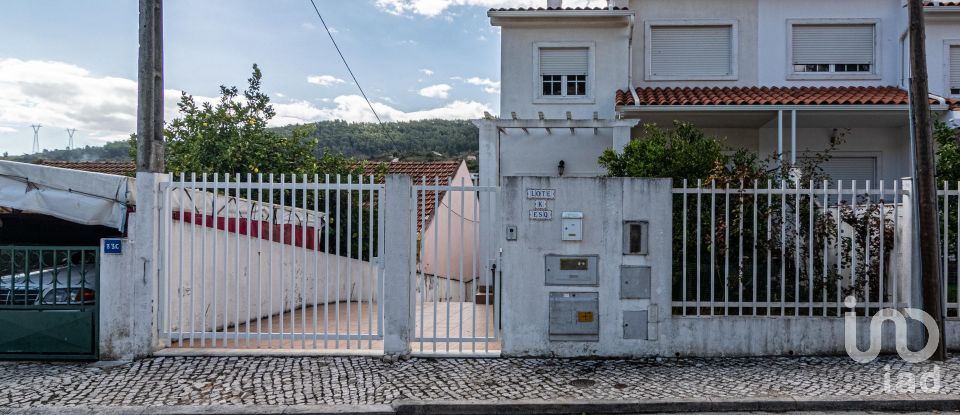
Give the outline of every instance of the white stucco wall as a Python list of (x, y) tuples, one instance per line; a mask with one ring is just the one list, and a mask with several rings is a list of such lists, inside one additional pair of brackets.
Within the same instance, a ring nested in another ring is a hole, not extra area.
[[(614, 117), (614, 104), (616, 90), (628, 87), (627, 75), (628, 31), (623, 19), (579, 22), (559, 19), (550, 21), (548, 25), (525, 22), (504, 22), (502, 28), (501, 59), (502, 63), (501, 72), (502, 91), (501, 96), (501, 118), (509, 118), (512, 112), (516, 112), (519, 118), (536, 119), (541, 110), (548, 119), (563, 119), (567, 111), (572, 113), (573, 118), (588, 119), (597, 111), (600, 118), (609, 119)], [(589, 102), (573, 103), (569, 100), (556, 99), (551, 103), (534, 103), (541, 86), (538, 71), (534, 66), (538, 42), (571, 43), (579, 44), (589, 43), (593, 51), (593, 67), (588, 77)]]
[[(758, 7), (758, 59), (759, 67), (757, 84), (767, 86), (779, 85), (798, 86), (818, 86), (897, 85), (899, 78), (899, 38), (905, 27), (905, 12), (900, 6), (900, 0), (814, 0), (802, 1), (760, 0)], [(879, 75), (876, 79), (858, 79), (840, 76), (833, 79), (799, 80), (787, 80), (789, 59), (787, 36), (789, 19), (834, 19), (838, 22), (844, 22), (844, 19), (877, 19), (877, 40), (880, 44), (879, 53), (876, 57)]]
[(591, 131), (578, 130), (576, 135), (571, 135), (569, 130), (560, 130), (554, 129), (549, 136), (543, 129), (533, 129), (528, 136), (517, 130), (511, 130), (510, 134), (500, 136), (500, 176), (558, 176), (558, 164), (561, 159), (565, 164), (564, 176), (575, 177), (592, 177), (606, 174), (605, 170), (596, 163), (602, 152), (613, 145), (613, 138), (609, 129), (598, 131), (597, 136)]
[[(504, 179), (501, 202), (504, 224), (518, 226), (519, 241), (505, 241), (502, 230), (498, 242), (503, 248), (502, 306), (503, 356), (703, 356), (844, 354), (844, 318), (826, 317), (684, 317), (671, 315), (672, 213), (671, 181), (660, 179), (561, 178), (509, 177)], [(549, 292), (595, 292), (599, 294), (599, 341), (551, 341), (549, 334)], [(546, 286), (544, 257), (548, 254), (577, 255), (598, 255), (599, 286), (594, 287)], [(557, 217), (564, 211), (583, 212), (583, 242), (562, 242), (560, 221), (528, 221), (529, 203), (526, 197), (526, 188), (556, 188), (556, 199), (549, 202)], [(620, 265), (652, 266), (651, 300), (620, 300)], [(621, 253), (623, 220), (648, 220), (650, 226), (649, 254), (644, 256), (626, 256)], [(648, 340), (628, 340), (623, 338), (623, 311), (657, 310), (648, 319)], [(866, 348), (868, 319), (859, 318), (857, 327), (861, 350)], [(893, 325), (885, 325), (883, 330), (884, 350), (893, 351)], [(957, 329), (951, 329), (951, 338), (955, 338)]]
[[(634, 34), (633, 73), (634, 85), (639, 86), (741, 86), (757, 84), (758, 76), (758, 41), (757, 0), (632, 0), (629, 8), (635, 11), (637, 23)], [(737, 64), (738, 79), (706, 81), (698, 80), (682, 80), (660, 81), (645, 78), (646, 50), (646, 27), (652, 24), (662, 23), (669, 20), (671, 24), (700, 23), (708, 21), (736, 21), (738, 41), (736, 47), (738, 54)]]
[[(185, 223), (181, 233), (181, 222), (173, 221), (171, 236), (169, 280), (160, 283), (169, 296), (161, 296), (169, 320), (161, 324), (177, 332), (182, 321), (184, 331), (189, 332), (192, 328), (199, 332), (203, 326), (208, 331), (247, 322), (248, 311), (252, 321), (293, 308), (291, 302), (299, 313), (301, 304), (320, 304), (362, 300), (367, 301), (372, 297), (377, 302), (378, 273), (377, 264), (339, 256), (256, 238), (249, 239), (240, 234), (240, 253), (236, 252), (237, 234)], [(201, 235), (205, 230), (207, 234), (205, 244)], [(217, 297), (216, 309), (213, 298), (215, 292)], [(214, 240), (218, 249), (214, 256)], [(236, 318), (239, 306), (240, 320)], [(196, 233), (191, 241), (191, 231)]]
[[(949, 58), (947, 46), (951, 44), (960, 46), (960, 16), (948, 19), (928, 15), (926, 23), (926, 46), (928, 57), (928, 81), (931, 92), (947, 97), (951, 97), (949, 85)], [(954, 98), (960, 98), (960, 95), (953, 95)]]
[[(422, 247), (419, 260), (421, 266), (419, 271), (427, 274), (440, 276), (454, 280), (472, 281), (479, 273), (479, 266), (477, 262), (478, 238), (477, 230), (481, 219), (477, 202), (477, 191), (449, 191), (444, 193), (434, 214), (430, 217), (421, 235)], [(465, 163), (463, 162), (449, 185), (473, 187), (473, 182)]]

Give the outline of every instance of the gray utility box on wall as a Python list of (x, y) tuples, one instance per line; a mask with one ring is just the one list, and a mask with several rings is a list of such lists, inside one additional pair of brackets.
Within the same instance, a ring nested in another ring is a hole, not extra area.
[(620, 299), (651, 299), (651, 267), (645, 266), (621, 266)]
[(551, 341), (599, 341), (599, 293), (589, 293), (551, 292), (549, 299), (549, 335)]
[(597, 286), (599, 282), (598, 275), (598, 256), (594, 255), (572, 256), (550, 255), (546, 255), (545, 260), (545, 284), (549, 286)]
[(648, 311), (624, 311), (623, 316), (623, 338), (633, 340), (648, 340)]

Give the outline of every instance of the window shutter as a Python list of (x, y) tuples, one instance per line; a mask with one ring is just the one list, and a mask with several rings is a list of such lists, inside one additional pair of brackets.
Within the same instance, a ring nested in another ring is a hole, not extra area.
[(589, 48), (541, 48), (539, 52), (541, 75), (587, 75), (589, 64)]
[(960, 89), (960, 46), (951, 46), (950, 49), (949, 63), (950, 67), (950, 89)]
[(733, 74), (732, 61), (732, 26), (653, 26), (651, 30), (651, 39), (650, 64), (652, 76), (727, 76)]
[(817, 64), (868, 64), (873, 65), (875, 61), (875, 29), (873, 24), (868, 25), (793, 25), (793, 63), (798, 65)]
[(845, 186), (849, 186), (849, 180), (856, 180), (859, 188), (863, 188), (865, 181), (869, 180), (875, 184), (877, 173), (877, 160), (873, 157), (833, 157), (819, 165), (829, 175), (832, 183), (834, 183), (838, 180), (845, 180)]

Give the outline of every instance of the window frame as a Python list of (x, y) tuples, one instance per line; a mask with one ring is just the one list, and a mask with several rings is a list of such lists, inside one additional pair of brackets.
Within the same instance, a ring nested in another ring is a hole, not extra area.
[[(644, 21), (644, 79), (648, 81), (733, 81), (739, 80), (739, 21), (734, 19), (654, 19)], [(652, 60), (652, 34), (653, 28), (664, 26), (682, 27), (689, 26), (729, 26), (731, 31), (731, 73), (727, 75), (654, 75)]]
[[(882, 39), (881, 26), (881, 19), (875, 18), (843, 18), (839, 19), (786, 19), (786, 80), (882, 80), (880, 69), (882, 65), (882, 51), (880, 39)], [(872, 25), (874, 29), (873, 45), (874, 49), (871, 72), (835, 72), (835, 63), (830, 63), (831, 72), (800, 72), (796, 71), (793, 63), (794, 59), (793, 46), (793, 28), (797, 25), (836, 25), (840, 26), (861, 25)]]
[[(533, 62), (533, 103), (537, 104), (552, 103), (577, 104), (595, 104), (595, 87), (596, 83), (595, 68), (596, 42), (586, 41), (552, 41), (550, 42), (533, 42), (532, 48)], [(543, 83), (540, 66), (540, 50), (544, 48), (586, 48), (588, 56), (588, 68), (585, 87), (587, 95), (565, 95), (567, 87), (567, 75), (561, 75), (561, 90), (564, 95), (543, 95)]]
[(942, 59), (943, 59), (944, 83), (945, 95), (952, 98), (960, 98), (960, 93), (953, 93), (951, 82), (951, 67), (950, 56), (952, 47), (960, 49), (960, 39), (948, 39), (943, 42), (944, 43)]

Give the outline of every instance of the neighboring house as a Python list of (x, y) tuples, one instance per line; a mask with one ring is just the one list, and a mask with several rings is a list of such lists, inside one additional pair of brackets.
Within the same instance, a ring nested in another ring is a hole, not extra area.
[[(775, 154), (792, 161), (824, 149), (835, 131), (850, 129), (845, 141), (824, 168), (833, 179), (892, 180), (912, 175), (907, 91), (909, 78), (907, 15), (903, 0), (610, 0), (607, 7), (584, 9), (563, 8), (561, 1), (551, 0), (549, 8), (495, 9), (488, 12), (492, 25), (502, 27), (501, 110), (500, 119), (481, 121), (481, 185), (495, 185), (502, 176), (558, 176), (562, 159), (566, 176), (593, 176), (606, 174), (596, 161), (604, 148), (621, 148), (639, 135), (639, 124), (652, 122), (669, 127), (674, 119), (690, 122), (709, 133), (727, 138), (729, 146), (752, 149), (762, 156)], [(960, 10), (960, 3), (932, 2), (925, 7), (930, 100), (935, 117), (956, 124), (960, 118)]]
[[(430, 277), (434, 276), (467, 283), (473, 281), (478, 275), (478, 265), (476, 261), (479, 214), (477, 193), (473, 191), (429, 191), (418, 191), (416, 211), (417, 219), (417, 237), (422, 243), (417, 255), (418, 271)], [(395, 162), (384, 163), (387, 174), (411, 175), (414, 185), (431, 185), (472, 187), (474, 183), (465, 161), (419, 162)], [(371, 162), (365, 166), (366, 174), (375, 175), (380, 173), (380, 163)]]

